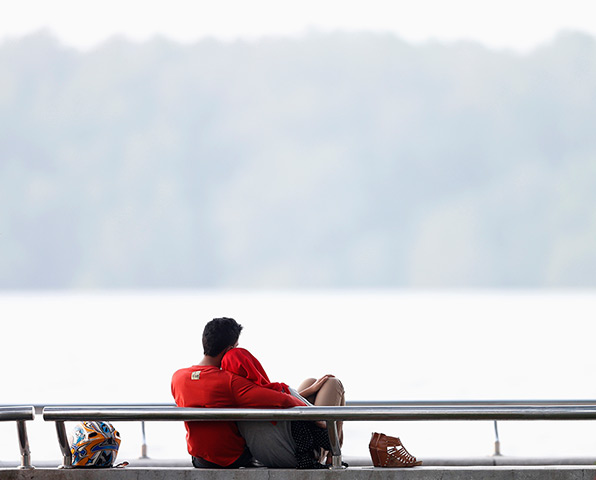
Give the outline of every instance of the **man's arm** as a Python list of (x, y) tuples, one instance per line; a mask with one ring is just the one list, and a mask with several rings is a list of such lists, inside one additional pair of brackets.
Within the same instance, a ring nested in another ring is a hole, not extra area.
[(268, 388), (262, 387), (242, 377), (232, 374), (231, 377), (231, 387), (235, 402), (237, 407), (258, 408), (287, 408), (297, 406), (306, 406), (302, 401), (288, 394), (276, 391)]

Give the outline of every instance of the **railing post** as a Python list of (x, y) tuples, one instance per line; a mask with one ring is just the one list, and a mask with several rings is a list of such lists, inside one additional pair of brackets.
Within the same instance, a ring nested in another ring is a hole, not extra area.
[(337, 422), (327, 420), (326, 423), (331, 447), (332, 459), (332, 469), (337, 469), (342, 468), (342, 459), (341, 448), (339, 442), (339, 438), (337, 428)]
[(501, 456), (500, 445), (499, 435), (498, 430), (497, 422), (495, 419), (494, 423), (495, 437), (494, 447), (494, 451), (493, 456)]
[(56, 425), (57, 433), (59, 444), (63, 458), (63, 465), (59, 468), (72, 468), (72, 458), (67, 436), (66, 433), (65, 425), (63, 421), (55, 421)]
[(17, 425), (19, 444), (21, 459), (21, 465), (17, 468), (22, 469), (32, 469), (34, 468), (31, 463), (31, 459), (26, 424), (24, 420), (17, 421)]
[(147, 444), (146, 440), (145, 423), (143, 420), (141, 423), (142, 433), (142, 437), (141, 454), (140, 459), (145, 459), (149, 458), (147, 454)]

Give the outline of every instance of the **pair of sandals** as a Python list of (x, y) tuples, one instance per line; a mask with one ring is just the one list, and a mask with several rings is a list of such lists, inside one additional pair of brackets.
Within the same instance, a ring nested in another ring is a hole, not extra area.
[(399, 438), (389, 436), (375, 432), (372, 435), (369, 445), (369, 449), (374, 467), (390, 467), (397, 468), (418, 466), (422, 464), (422, 461), (419, 461), (406, 450)]

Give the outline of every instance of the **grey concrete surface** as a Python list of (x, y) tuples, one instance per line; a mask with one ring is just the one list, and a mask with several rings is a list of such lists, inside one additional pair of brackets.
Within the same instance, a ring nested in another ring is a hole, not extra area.
[(268, 469), (212, 470), (188, 468), (153, 468), (131, 467), (107, 469), (43, 469), (39, 468), (31, 470), (0, 469), (0, 480), (56, 480), (60, 479), (75, 480), (187, 480), (195, 479), (206, 480), (327, 480), (331, 479), (352, 480), (385, 480), (392, 479), (415, 480), (579, 480), (594, 480), (596, 473), (596, 466), (493, 466), (443, 467), (424, 466), (408, 469), (387, 469), (368, 467), (352, 467), (341, 470), (302, 470)]
[[(571, 465), (596, 466), (596, 457), (524, 457), (502, 456), (486, 456), (482, 457), (451, 457), (445, 458), (419, 457), (425, 467), (446, 466), (450, 467), (457, 466), (540, 466)], [(129, 461), (129, 467), (140, 468), (180, 468), (191, 467), (190, 457), (181, 459), (123, 458), (118, 457), (117, 462)], [(342, 459), (352, 467), (372, 467), (370, 456), (347, 456)], [(32, 461), (33, 465), (37, 468), (56, 468), (62, 463), (59, 458), (51, 461)], [(10, 469), (17, 468), (20, 464), (18, 460), (6, 461), (0, 461), (0, 469)]]

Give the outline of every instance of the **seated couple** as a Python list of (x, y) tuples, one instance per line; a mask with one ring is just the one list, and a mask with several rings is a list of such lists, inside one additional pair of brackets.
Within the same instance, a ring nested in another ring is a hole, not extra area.
[[(317, 380), (312, 378), (304, 381), (297, 391), (282, 383), (270, 382), (260, 362), (246, 350), (237, 347), (242, 326), (230, 318), (215, 318), (205, 326), (202, 339), (204, 352), (204, 357), (198, 365), (181, 369), (173, 374), (171, 389), (178, 407), (235, 408), (286, 408), (298, 406), (317, 405), (337, 406), (345, 404), (345, 394), (341, 382), (329, 374)], [(198, 468), (235, 468), (261, 465), (277, 468), (325, 468), (330, 447), (328, 434), (323, 422), (296, 421), (258, 422), (198, 421), (185, 423), (187, 434), (187, 445), (194, 466)], [(338, 421), (338, 433), (341, 445), (342, 439), (341, 426)]]

